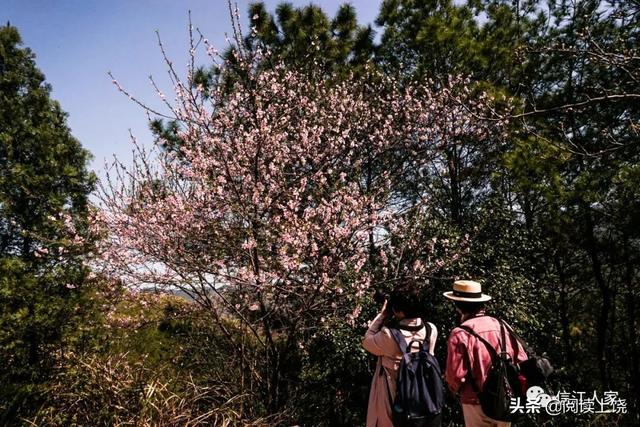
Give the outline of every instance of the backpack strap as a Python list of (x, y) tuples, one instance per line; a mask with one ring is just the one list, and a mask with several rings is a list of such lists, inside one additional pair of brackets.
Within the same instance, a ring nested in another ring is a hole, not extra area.
[[(465, 325), (460, 325), (459, 328), (470, 334), (483, 343), (487, 349), (490, 355), (493, 364), (500, 356), (494, 347), (485, 339), (478, 334), (471, 328)], [(472, 368), (469, 357), (468, 351), (464, 358), (463, 356), (463, 361), (467, 366), (467, 373), (466, 377), (468, 377), (470, 381), (471, 386), (475, 393), (479, 393), (480, 390), (473, 376)]]
[[(487, 349), (493, 361), (500, 356), (495, 348), (485, 339), (478, 334), (471, 328), (465, 325), (460, 325), (459, 328), (470, 334), (483, 343)], [(503, 343), (501, 343), (501, 350), (503, 346)]]
[(500, 327), (501, 338), (500, 345), (500, 356), (503, 357), (508, 356), (508, 354), (506, 350), (506, 336), (505, 327), (502, 322), (499, 321)]
[[(525, 352), (528, 357), (536, 356), (535, 352), (532, 349), (515, 331), (511, 326), (502, 319), (498, 319), (502, 325), (503, 324), (510, 332), (510, 335), (515, 338), (518, 343), (522, 346)], [(517, 345), (515, 347), (516, 355), (519, 350)]]
[(425, 339), (423, 340), (422, 347), (424, 351), (429, 352), (430, 348), (430, 338), (432, 331), (431, 325), (427, 322), (421, 319), (424, 327), (425, 329)]
[(394, 328), (389, 328), (389, 329), (397, 344), (399, 348), (401, 353), (404, 354), (407, 350), (407, 344), (405, 339), (401, 332), (398, 329)]
[[(483, 343), (487, 349), (493, 362), (494, 362), (499, 358), (503, 358), (507, 354), (506, 349), (506, 337), (505, 328), (501, 321), (499, 320), (501, 331), (500, 353), (485, 339), (478, 334), (471, 328), (469, 326), (463, 325), (457, 326), (461, 329), (470, 334)], [(473, 390), (477, 393), (479, 392), (479, 388), (472, 374), (472, 368), (468, 354), (463, 359), (467, 366), (467, 376), (470, 380)]]
[[(524, 344), (518, 338), (513, 330), (506, 322), (501, 319), (497, 319), (502, 323), (503, 323), (509, 333), (509, 339), (514, 352), (513, 359), (514, 363), (518, 358), (518, 356), (520, 352), (520, 346), (517, 344)], [(526, 349), (525, 351), (525, 355), (527, 355)]]

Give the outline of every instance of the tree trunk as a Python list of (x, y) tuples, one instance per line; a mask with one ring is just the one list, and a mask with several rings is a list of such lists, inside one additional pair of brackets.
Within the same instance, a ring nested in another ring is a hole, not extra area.
[(569, 326), (568, 301), (568, 297), (567, 293), (568, 287), (565, 273), (558, 252), (554, 256), (554, 262), (558, 275), (560, 283), (559, 298), (560, 296), (560, 319), (562, 332), (562, 336), (566, 365), (571, 366), (574, 360), (573, 351)]
[(450, 213), (452, 221), (459, 226), (462, 226), (461, 199), (461, 192), (459, 178), (459, 160), (454, 146), (453, 148), (446, 150), (447, 162), (450, 181)]
[[(635, 271), (629, 255), (630, 247), (628, 237), (625, 235), (624, 242), (625, 272), (624, 279), (624, 284), (627, 290), (624, 292), (627, 317), (626, 317), (628, 337), (628, 342), (630, 349), (630, 359), (629, 384), (634, 396), (640, 396), (640, 353), (638, 347), (637, 320), (636, 297), (634, 286), (635, 282)], [(630, 408), (630, 413), (634, 413), (633, 408)], [(635, 402), (636, 406), (639, 403)]]
[(597, 244), (594, 232), (594, 224), (590, 208), (584, 201), (582, 206), (585, 224), (586, 249), (590, 259), (593, 276), (601, 294), (602, 299), (597, 324), (597, 344), (596, 351), (599, 374), (602, 387), (608, 390), (610, 383), (607, 373), (607, 364), (608, 364), (606, 351), (607, 343), (607, 339), (610, 329), (608, 323), (612, 302), (612, 294), (611, 290), (607, 285), (603, 275), (601, 261), (598, 252)]

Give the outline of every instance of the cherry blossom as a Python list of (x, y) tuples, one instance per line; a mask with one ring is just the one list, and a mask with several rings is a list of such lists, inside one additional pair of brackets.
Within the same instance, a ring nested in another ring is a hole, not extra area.
[[(274, 334), (286, 337), (303, 333), (306, 327), (316, 327), (320, 319), (338, 315), (355, 325), (361, 311), (360, 301), (380, 273), (372, 264), (382, 265), (384, 275), (398, 275), (392, 260), (397, 260), (403, 250), (414, 250), (426, 242), (415, 237), (415, 220), (428, 198), (409, 204), (396, 189), (404, 168), (420, 169), (431, 167), (447, 145), (472, 139), (478, 143), (489, 140), (504, 124), (493, 118), (486, 98), (473, 96), (464, 79), (452, 77), (447, 86), (435, 89), (433, 82), (400, 82), (371, 70), (362, 78), (344, 78), (296, 71), (282, 64), (263, 68), (266, 52), (235, 52), (233, 70), (204, 39), (202, 46), (229, 80), (206, 91), (193, 83), (194, 69), (190, 69), (184, 83), (167, 61), (174, 83), (175, 103), (167, 105), (180, 126), (178, 147), (162, 149), (162, 139), (151, 152), (140, 147), (131, 168), (116, 161), (101, 184), (100, 205), (92, 227), (105, 231), (96, 268), (132, 287), (151, 286), (162, 289), (180, 289), (213, 313), (216, 320), (229, 315), (248, 325), (262, 344), (273, 346)], [(407, 268), (423, 274), (431, 266), (441, 267), (447, 259), (417, 260)], [(169, 97), (159, 90), (159, 97), (166, 103)], [(150, 116), (159, 113), (145, 106)], [(428, 240), (430, 245), (449, 243)]]

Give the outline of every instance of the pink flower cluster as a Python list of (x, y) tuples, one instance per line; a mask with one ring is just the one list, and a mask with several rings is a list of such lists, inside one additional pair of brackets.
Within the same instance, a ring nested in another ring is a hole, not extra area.
[[(497, 122), (484, 119), (490, 113), (483, 99), (472, 99), (462, 79), (453, 79), (448, 86), (435, 91), (431, 82), (404, 84), (379, 75), (367, 80), (353, 78), (340, 81), (310, 76), (281, 66), (265, 70), (246, 60), (242, 66), (247, 75), (237, 80), (230, 91), (221, 85), (205, 96), (201, 87), (175, 82), (177, 103), (171, 107), (181, 126), (178, 148), (149, 154), (142, 151), (129, 171), (116, 164), (117, 174), (101, 187), (101, 210), (96, 220), (109, 234), (101, 244), (101, 268), (130, 284), (180, 288), (202, 302), (223, 288), (236, 290), (246, 303), (229, 307), (237, 313), (258, 312), (265, 316), (282, 307), (298, 312), (335, 311), (338, 297), (362, 295), (372, 281), (371, 269), (365, 268), (372, 252), (398, 250), (387, 246), (391, 234), (408, 230), (403, 221), (406, 210), (400, 205), (394, 188), (401, 171), (386, 169), (389, 159), (406, 156), (406, 168), (427, 168), (441, 154), (442, 148), (471, 138), (479, 142), (488, 138)], [(349, 308), (350, 317), (357, 317), (360, 309)]]

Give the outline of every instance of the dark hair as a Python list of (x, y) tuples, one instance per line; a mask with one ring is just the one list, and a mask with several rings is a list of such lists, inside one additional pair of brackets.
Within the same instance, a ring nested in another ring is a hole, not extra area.
[(421, 309), (421, 301), (419, 288), (412, 284), (402, 285), (394, 289), (390, 296), (389, 305), (394, 311), (402, 311), (407, 318), (415, 318), (420, 317)]
[(465, 314), (475, 314), (486, 307), (484, 302), (456, 301), (454, 301), (455, 306), (461, 311)]

